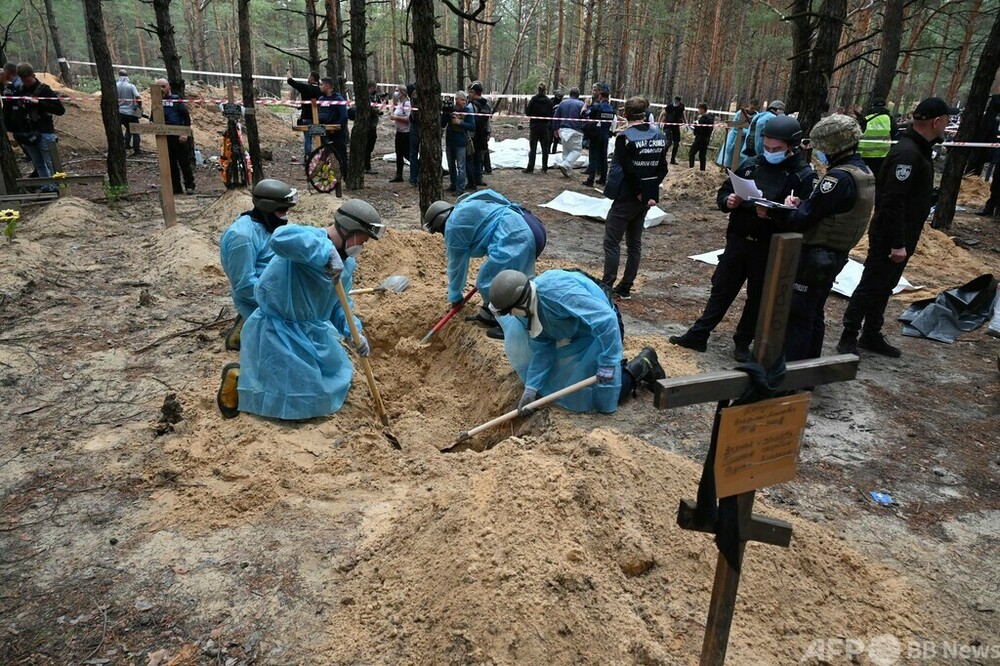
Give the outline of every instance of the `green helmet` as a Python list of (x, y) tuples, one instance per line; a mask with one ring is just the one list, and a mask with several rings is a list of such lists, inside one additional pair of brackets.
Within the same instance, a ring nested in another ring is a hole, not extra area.
[(829, 155), (841, 153), (856, 146), (862, 137), (863, 133), (857, 121), (850, 116), (839, 114), (833, 114), (819, 121), (812, 129), (810, 133), (811, 142), (815, 148)]
[(526, 308), (531, 295), (530, 282), (527, 276), (522, 272), (508, 269), (500, 272), (491, 282), (489, 294), (491, 307), (501, 315), (508, 315), (514, 307)]
[(431, 233), (444, 233), (445, 225), (447, 219), (455, 205), (443, 200), (439, 200), (432, 203), (428, 208), (424, 215), (423, 222), (425, 229)]
[(296, 189), (279, 180), (273, 179), (264, 179), (257, 183), (252, 190), (252, 197), (254, 208), (266, 213), (273, 213), (279, 210), (286, 210), (298, 204), (298, 195)]
[(793, 147), (799, 145), (802, 137), (802, 131), (799, 122), (793, 117), (786, 115), (778, 115), (768, 120), (761, 134), (762, 136), (776, 139), (784, 141)]
[(365, 201), (358, 199), (351, 199), (341, 205), (334, 214), (334, 223), (337, 230), (345, 241), (350, 234), (357, 232), (365, 233), (373, 239), (378, 240), (384, 235), (386, 227), (376, 209)]

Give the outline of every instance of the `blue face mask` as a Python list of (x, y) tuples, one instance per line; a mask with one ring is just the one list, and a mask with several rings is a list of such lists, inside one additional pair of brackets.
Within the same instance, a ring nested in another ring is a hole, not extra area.
[(773, 165), (781, 164), (786, 158), (785, 151), (771, 152), (764, 150), (764, 156), (767, 162)]
[(829, 158), (824, 152), (817, 149), (814, 149), (813, 153), (817, 158), (822, 165), (829, 166)]

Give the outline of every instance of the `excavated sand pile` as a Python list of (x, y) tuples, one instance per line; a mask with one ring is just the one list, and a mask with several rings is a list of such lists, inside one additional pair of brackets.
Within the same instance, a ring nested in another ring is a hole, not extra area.
[[(907, 264), (904, 274), (912, 284), (925, 286), (920, 290), (903, 292), (896, 297), (905, 300), (916, 300), (933, 296), (944, 290), (959, 286), (985, 273), (996, 272), (966, 250), (957, 246), (949, 236), (941, 231), (925, 225), (915, 253)], [(863, 263), (868, 251), (868, 238), (866, 234), (851, 253), (852, 257)]]
[[(223, 421), (214, 404), (219, 367), (237, 358), (215, 334), (142, 351), (149, 335), (100, 352), (108, 383), (127, 381), (135, 404), (158, 409), (164, 389), (146, 385), (167, 377), (185, 411), (172, 432), (156, 438), (129, 427), (98, 426), (75, 447), (80, 455), (108, 451), (108, 475), (147, 479), (149, 491), (127, 508), (128, 540), (118, 548), (118, 581), (111, 593), (130, 606), (145, 588), (159, 590), (156, 604), (182, 609), (188, 623), (225, 622), (228, 631), (258, 632), (263, 663), (694, 663), (699, 652), (717, 551), (709, 535), (681, 531), (674, 522), (678, 499), (695, 495), (699, 465), (607, 427), (586, 428), (587, 419), (554, 408), (483, 434), (473, 444), (486, 452), (439, 453), (458, 433), (511, 409), (522, 389), (497, 343), (485, 337), (482, 328), (457, 318), (425, 348), (417, 342), (446, 311), (443, 238), (418, 231), (390, 231), (382, 241), (367, 244), (359, 263), (356, 287), (376, 286), (389, 274), (409, 275), (411, 287), (402, 293), (359, 295), (354, 302), (373, 347), (371, 362), (402, 450), (395, 450), (374, 415), (363, 372), (357, 371), (346, 405), (338, 414), (299, 423), (273, 422), (247, 415)], [(760, 503), (757, 511), (792, 522), (795, 532), (790, 549), (750, 545), (730, 646), (729, 664), (797, 663), (815, 638), (893, 634), (902, 639), (929, 634), (922, 592), (894, 571), (873, 564), (829, 531)], [(116, 280), (144, 280), (160, 304), (138, 309), (126, 302), (101, 314), (121, 319), (121, 329), (165, 309), (208, 300), (204, 312), (227, 302), (225, 278), (209, 264), (219, 232), (246, 203), (229, 194), (200, 215), (167, 232), (132, 228), (142, 236), (117, 267)], [(692, 372), (691, 355), (654, 336), (626, 339), (629, 352), (652, 343), (671, 374)], [(651, 422), (659, 417), (646, 390), (620, 409), (620, 417)], [(163, 664), (194, 659), (191, 645), (164, 639)], [(67, 240), (39, 233), (14, 244), (48, 251)], [(129, 228), (109, 209), (91, 221), (125, 234)], [(0, 277), (13, 269), (13, 255), (0, 248)], [(185, 328), (172, 317), (160, 325), (164, 332)]]
[(714, 201), (716, 193), (726, 177), (713, 166), (704, 171), (674, 166), (670, 171), (662, 186), (663, 192), (666, 197), (673, 200), (688, 199), (696, 199), (710, 202)]
[(983, 209), (985, 202), (990, 198), (990, 183), (984, 181), (979, 176), (970, 176), (963, 177), (959, 194), (957, 200), (958, 205), (967, 207), (971, 213)]

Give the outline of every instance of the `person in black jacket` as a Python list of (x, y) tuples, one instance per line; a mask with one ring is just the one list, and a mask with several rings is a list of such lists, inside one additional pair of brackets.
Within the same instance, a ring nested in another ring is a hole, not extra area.
[[(195, 188), (195, 181), (191, 166), (190, 152), (188, 143), (190, 136), (167, 136), (167, 142), (172, 184), (174, 194), (194, 194)], [(161, 78), (156, 81), (162, 92), (162, 101), (165, 124), (170, 125), (191, 126), (190, 112), (185, 103), (181, 101), (178, 95), (172, 93), (168, 80)], [(184, 188), (182, 189), (182, 175)]]
[(546, 94), (546, 87), (545, 83), (538, 83), (537, 94), (528, 101), (525, 112), (530, 117), (529, 124), (529, 151), (527, 167), (521, 171), (525, 173), (533, 173), (537, 149), (540, 142), (542, 153), (541, 170), (544, 174), (548, 169), (548, 158), (551, 139), (551, 118), (554, 108), (551, 100)]
[(680, 129), (684, 121), (685, 108), (680, 96), (675, 96), (673, 103), (665, 106), (661, 116), (661, 122), (667, 136), (671, 142), (671, 157), (670, 164), (677, 165), (676, 156), (679, 149), (681, 136)]
[[(614, 158), (604, 194), (614, 200), (607, 216), (603, 245), (604, 255), (604, 272), (601, 280), (617, 298), (624, 300), (631, 298), (631, 289), (638, 272), (641, 255), (641, 239), (646, 213), (659, 200), (659, 186), (669, 171), (666, 157), (667, 139), (659, 130), (651, 128), (647, 120), (648, 101), (641, 97), (633, 97), (625, 102), (624, 113), (628, 126), (617, 136)], [(627, 246), (627, 261), (621, 280), (615, 285), (620, 258), (620, 246), (624, 236)]]
[[(734, 336), (734, 357), (739, 363), (750, 360), (750, 344), (754, 338), (771, 237), (775, 227), (768, 219), (768, 210), (735, 195), (731, 179), (727, 179), (717, 193), (718, 210), (730, 213), (726, 236), (726, 245), (713, 275), (710, 295), (702, 315), (683, 335), (669, 337), (671, 343), (701, 352), (706, 352), (708, 337), (724, 316), (746, 282), (747, 286), (747, 299)], [(783, 202), (789, 195), (811, 192), (817, 174), (804, 158), (800, 146), (802, 133), (798, 120), (781, 114), (771, 119), (763, 130), (764, 152), (744, 161), (736, 171), (737, 176), (753, 180), (765, 199), (774, 202)]]
[(706, 171), (706, 160), (707, 152), (714, 127), (714, 115), (709, 113), (707, 104), (703, 103), (698, 105), (699, 114), (693, 132), (695, 137), (689, 152), (689, 167), (693, 169), (696, 155), (699, 157), (700, 171)]
[[(51, 88), (36, 78), (32, 66), (27, 63), (19, 63), (16, 72), (21, 81), (20, 99), (11, 101), (9, 115), (13, 119), (8, 130), (12, 131), (15, 139), (32, 161), (37, 178), (50, 178), (54, 173), (49, 147), (57, 142), (54, 125), (53, 115), (64, 115), (65, 110), (60, 100)], [(40, 189), (44, 192), (55, 192), (58, 188), (54, 185), (43, 185)]]
[[(287, 79), (287, 84), (299, 93), (302, 103), (300, 107), (300, 116), (297, 122), (298, 125), (312, 125), (312, 105), (306, 103), (318, 99), (322, 93), (319, 86), (320, 77), (318, 72), (311, 71), (306, 82), (300, 82), (291, 78), (289, 69), (289, 75)], [(304, 131), (304, 156), (308, 157), (312, 150), (312, 137)]]
[(488, 148), (488, 142), (491, 131), (491, 118), (492, 110), (488, 100), (483, 97), (484, 88), (481, 82), (475, 81), (469, 88), (469, 101), (475, 111), (475, 130), (472, 137), (474, 150), (467, 160), (467, 169), (469, 189), (474, 190), (478, 187), (485, 187), (482, 177)]
[(875, 211), (869, 227), (869, 247), (861, 279), (853, 294), (843, 317), (844, 330), (837, 347), (838, 353), (856, 353), (859, 347), (889, 357), (901, 357), (901, 350), (888, 342), (881, 332), (888, 300), (917, 244), (932, 205), (934, 174), (931, 156), (933, 145), (942, 141), (950, 116), (960, 112), (940, 98), (932, 97), (922, 101), (913, 113), (913, 125), (901, 134), (897, 142), (893, 145), (876, 177)]

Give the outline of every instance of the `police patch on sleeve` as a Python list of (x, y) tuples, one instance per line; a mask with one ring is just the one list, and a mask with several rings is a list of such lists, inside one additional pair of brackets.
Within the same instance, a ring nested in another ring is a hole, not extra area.
[(900, 181), (904, 181), (908, 179), (912, 172), (912, 165), (905, 164), (901, 164), (896, 166), (895, 173), (895, 177)]
[(819, 182), (819, 191), (823, 194), (828, 194), (836, 187), (840, 180), (830, 176), (826, 176)]

